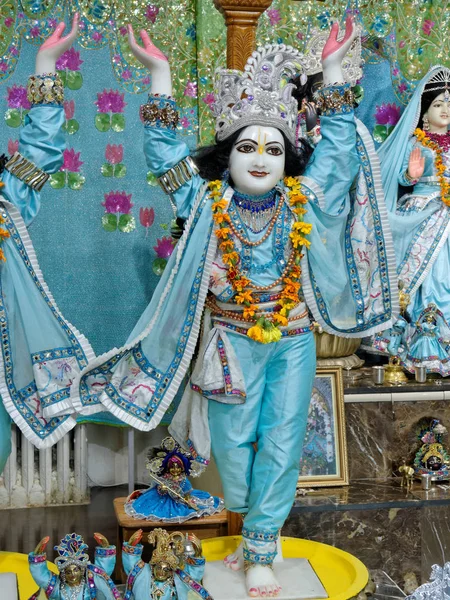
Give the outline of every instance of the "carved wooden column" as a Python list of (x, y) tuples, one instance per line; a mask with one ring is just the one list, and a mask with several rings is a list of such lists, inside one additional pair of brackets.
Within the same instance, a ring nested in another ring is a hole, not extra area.
[(260, 16), (271, 4), (273, 0), (214, 0), (215, 7), (224, 15), (227, 28), (227, 68), (243, 70), (246, 62), (256, 46), (255, 42), (257, 22)]

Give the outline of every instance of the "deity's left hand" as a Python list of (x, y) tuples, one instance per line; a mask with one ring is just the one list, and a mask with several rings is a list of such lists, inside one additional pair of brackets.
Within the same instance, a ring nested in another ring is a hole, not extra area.
[(62, 38), (65, 27), (65, 23), (61, 22), (57, 25), (52, 35), (43, 43), (38, 52), (36, 59), (36, 75), (55, 72), (55, 67), (57, 59), (66, 51), (71, 47), (77, 36), (79, 19), (79, 13), (75, 13), (72, 22), (72, 28), (69, 34)]
[(339, 32), (339, 22), (332, 23), (330, 34), (322, 52), (322, 61), (324, 85), (330, 85), (334, 83), (342, 83), (344, 80), (341, 65), (342, 61), (358, 34), (355, 22), (353, 17), (348, 16), (346, 20), (345, 34), (342, 40), (338, 41), (337, 37)]

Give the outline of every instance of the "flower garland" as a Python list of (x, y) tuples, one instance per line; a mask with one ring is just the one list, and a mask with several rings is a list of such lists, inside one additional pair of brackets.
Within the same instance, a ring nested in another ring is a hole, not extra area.
[(450, 184), (444, 176), (446, 169), (442, 159), (442, 148), (434, 141), (430, 139), (424, 131), (418, 128), (414, 132), (414, 134), (420, 143), (424, 146), (435, 152), (435, 167), (437, 174), (441, 192), (441, 196), (442, 202), (448, 206), (450, 206)]
[(285, 177), (284, 182), (288, 190), (289, 201), (296, 218), (289, 236), (294, 250), (286, 272), (282, 276), (283, 286), (278, 303), (273, 314), (260, 315), (260, 308), (257, 303), (254, 294), (254, 285), (239, 269), (240, 256), (235, 246), (230, 225), (230, 217), (225, 211), (228, 203), (222, 196), (222, 182), (218, 180), (209, 182), (210, 197), (213, 202), (212, 207), (213, 219), (218, 228), (214, 231), (219, 241), (219, 247), (222, 252), (222, 259), (227, 268), (227, 279), (237, 293), (235, 297), (237, 304), (243, 305), (243, 315), (246, 320), (255, 321), (255, 325), (248, 329), (247, 334), (251, 339), (263, 343), (269, 343), (278, 341), (283, 337), (279, 326), (287, 326), (289, 313), (299, 303), (300, 278), (301, 274), (300, 261), (303, 256), (302, 247), (310, 248), (310, 241), (304, 237), (312, 231), (312, 224), (304, 222), (304, 216), (307, 211), (304, 206), (307, 202), (306, 196), (301, 193), (301, 185), (298, 179), (293, 177)]
[[(5, 238), (6, 239), (10, 237), (10, 236), (9, 232), (5, 229), (1, 227), (0, 228), (0, 261), (6, 262), (6, 258), (2, 249), (1, 250), (1, 246)], [(0, 216), (0, 224), (6, 223), (4, 218)], [(4, 187), (5, 185), (1, 180), (0, 183), (0, 189)]]

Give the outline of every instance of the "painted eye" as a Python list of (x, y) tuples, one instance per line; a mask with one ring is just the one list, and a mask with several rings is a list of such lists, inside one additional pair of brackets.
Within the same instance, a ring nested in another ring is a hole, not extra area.
[(272, 147), (267, 149), (267, 153), (270, 155), (277, 156), (279, 156), (283, 154), (283, 150), (281, 148), (277, 147)]
[(249, 144), (244, 144), (238, 147), (237, 146), (237, 151), (239, 152), (246, 153), (250, 153), (255, 151), (253, 150), (255, 150), (253, 146)]

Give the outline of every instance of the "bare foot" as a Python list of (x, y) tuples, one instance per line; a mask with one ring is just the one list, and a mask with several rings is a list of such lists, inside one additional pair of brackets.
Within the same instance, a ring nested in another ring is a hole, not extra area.
[(254, 597), (273, 598), (278, 596), (281, 590), (281, 587), (278, 583), (273, 571), (270, 567), (261, 565), (255, 565), (246, 572), (246, 582), (247, 592), (250, 597)]
[(243, 543), (241, 542), (235, 552), (229, 555), (224, 558), (224, 563), (226, 567), (231, 569), (235, 571), (241, 570), (244, 564), (243, 553)]

